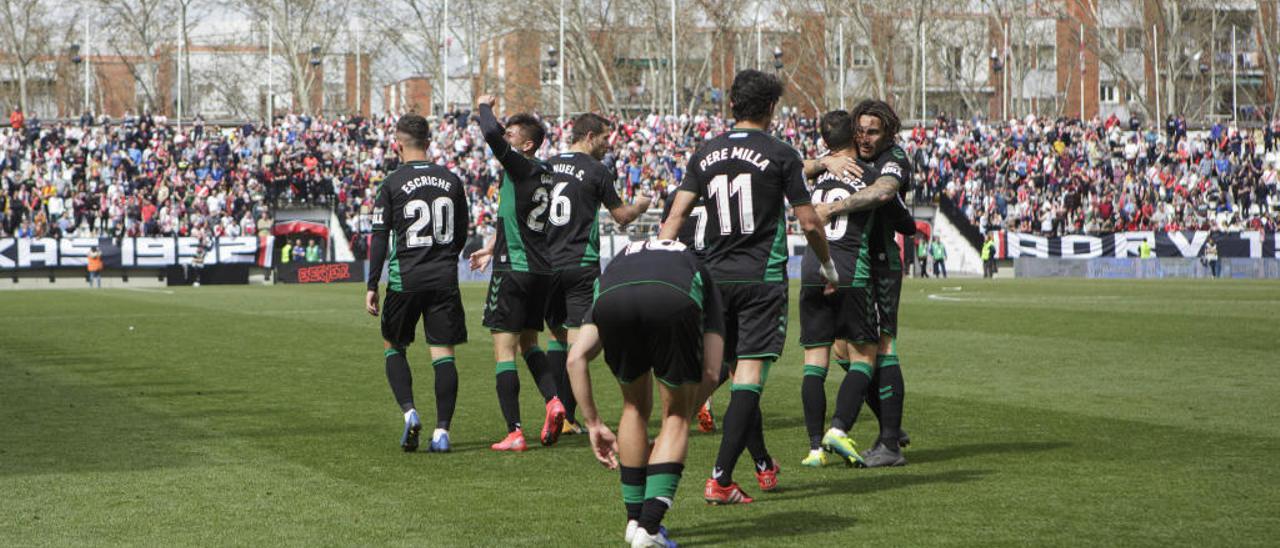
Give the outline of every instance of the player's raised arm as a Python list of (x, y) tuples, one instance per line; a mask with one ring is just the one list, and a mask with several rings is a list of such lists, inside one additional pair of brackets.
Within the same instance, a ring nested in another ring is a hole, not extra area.
[(533, 161), (527, 157), (533, 151), (516, 151), (508, 141), (506, 134), (513, 128), (506, 128), (499, 123), (493, 111), (494, 98), (490, 95), (483, 95), (478, 99), (477, 112), (477, 119), (486, 142), (497, 159), (513, 180), (521, 180), (528, 176), (534, 169)]

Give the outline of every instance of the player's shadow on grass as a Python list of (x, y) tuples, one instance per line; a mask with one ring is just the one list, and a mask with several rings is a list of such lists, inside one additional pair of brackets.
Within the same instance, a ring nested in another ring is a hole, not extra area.
[[(708, 524), (680, 528), (678, 532), (680, 546), (729, 545), (739, 542), (744, 538), (750, 538), (755, 541), (792, 538), (798, 535), (807, 535), (837, 531), (852, 528), (856, 523), (856, 518), (846, 515), (835, 515), (818, 513), (810, 511), (789, 511), (762, 515), (743, 516), (737, 519), (731, 519)], [(727, 513), (734, 510), (727, 508), (723, 510)]]
[(919, 485), (941, 483), (957, 484), (978, 481), (990, 473), (990, 470), (959, 470), (929, 474), (894, 473), (897, 471), (873, 471), (851, 470), (848, 477), (837, 480), (824, 479), (820, 481), (802, 483), (756, 499), (756, 504), (793, 499), (804, 499), (809, 500), (826, 495), (846, 496), (857, 494), (864, 494)]
[(1059, 441), (1050, 442), (1018, 442), (984, 443), (948, 446), (933, 448), (906, 449), (905, 453), (910, 463), (917, 464), (940, 462), (956, 459), (965, 459), (979, 456), (1010, 453), (1027, 453), (1053, 451), (1072, 447), (1071, 443)]

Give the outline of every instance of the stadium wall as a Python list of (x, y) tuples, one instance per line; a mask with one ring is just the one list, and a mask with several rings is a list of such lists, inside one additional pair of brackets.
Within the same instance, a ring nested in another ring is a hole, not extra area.
[[(1211, 267), (1207, 261), (1191, 258), (1157, 258), (1147, 259), (1125, 258), (1097, 258), (1084, 260), (1060, 258), (1019, 257), (1014, 259), (1015, 277), (1024, 278), (1067, 277), (1094, 279), (1154, 279), (1177, 278), (1213, 278)], [(1280, 279), (1280, 259), (1268, 258), (1221, 258), (1220, 277), (1243, 279)]]

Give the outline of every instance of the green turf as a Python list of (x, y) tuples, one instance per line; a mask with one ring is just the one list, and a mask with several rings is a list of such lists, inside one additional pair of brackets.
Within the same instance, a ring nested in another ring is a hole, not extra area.
[[(566, 437), (559, 448), (495, 455), (486, 447), (505, 433), (495, 399), (490, 339), (479, 325), (483, 286), (467, 285), (464, 293), (472, 341), (459, 352), (461, 387), (452, 455), (402, 454), (397, 447), (401, 418), (386, 385), (377, 321), (363, 313), (361, 286), (176, 288), (172, 293), (123, 290), (0, 292), (0, 546), (114, 544), (505, 545), (620, 546), (623, 520), (617, 476), (594, 463), (583, 437)], [(1280, 450), (1280, 284), (1260, 282), (960, 281), (908, 281), (903, 295), (901, 353), (906, 381), (906, 426), (914, 439), (907, 468), (887, 470), (807, 469), (797, 465), (807, 449), (799, 399), (801, 364), (794, 301), (787, 354), (774, 369), (763, 399), (768, 445), (783, 464), (780, 492), (761, 495), (745, 465), (738, 477), (757, 503), (738, 507), (706, 507), (699, 497), (721, 437), (695, 433), (681, 490), (667, 523), (682, 545), (782, 545), (1272, 545), (1280, 528), (1280, 475), (1272, 459)], [(425, 422), (434, 422), (429, 360), (421, 343), (409, 352)], [(596, 364), (596, 390), (606, 417), (616, 419), (619, 397), (602, 364)], [(525, 423), (541, 424), (541, 404), (522, 364)], [(873, 435), (874, 419), (865, 411), (856, 436), (865, 447)], [(832, 374), (826, 389), (832, 400), (841, 375)]]

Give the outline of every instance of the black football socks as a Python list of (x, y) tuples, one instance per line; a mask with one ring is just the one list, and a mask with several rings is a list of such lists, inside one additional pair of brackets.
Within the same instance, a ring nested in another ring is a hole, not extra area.
[(402, 411), (406, 413), (415, 407), (412, 388), (412, 375), (403, 349), (389, 348), (384, 350), (386, 375), (393, 394)]
[(508, 427), (509, 432), (514, 431), (520, 428), (520, 418), (519, 401), (520, 383), (515, 363), (514, 361), (505, 361), (496, 363), (496, 388), (501, 410)]
[(824, 423), (826, 419), (826, 397), (824, 385), (828, 369), (817, 365), (807, 364), (803, 368), (803, 374), (801, 392), (804, 417), (806, 429), (810, 442), (811, 450), (819, 450), (824, 431)]
[(896, 353), (877, 357), (880, 364), (879, 373), (881, 381), (877, 396), (880, 401), (880, 441), (895, 447), (901, 436), (901, 425), (903, 413), (904, 383), (902, 373)]
[(865, 397), (865, 393), (872, 380), (873, 370), (871, 365), (864, 362), (852, 362), (848, 372), (842, 382), (837, 394), (834, 414), (831, 423), (831, 427), (848, 433), (855, 422)]
[(652, 463), (647, 466), (646, 473), (642, 509), (639, 520), (639, 526), (644, 528), (650, 535), (658, 534), (661, 522), (667, 511), (672, 505), (684, 467), (683, 463)]
[(435, 379), (434, 387), (435, 391), (437, 414), (437, 428), (448, 430), (450, 426), (452, 417), (455, 409), (458, 390), (458, 376), (454, 356), (447, 356), (432, 361)]
[(559, 341), (550, 340), (546, 351), (546, 355), (556, 381), (557, 394), (564, 406), (567, 420), (577, 422), (574, 418), (576, 410), (576, 401), (566, 367), (567, 353), (571, 346), (562, 345)]
[(620, 472), (622, 488), (622, 497), (628, 520), (640, 520), (643, 505), (645, 501), (646, 481), (646, 467), (636, 467), (620, 466)]
[(538, 346), (532, 346), (523, 356), (527, 366), (536, 383), (539, 391), (547, 403), (556, 396), (556, 381), (554, 372), (551, 368), (546, 354)]
[(723, 426), (723, 434), (712, 477), (723, 487), (731, 486), (733, 470), (739, 456), (745, 448), (747, 433), (752, 426), (755, 412), (758, 410), (761, 386), (756, 384), (746, 385), (732, 384), (730, 391), (730, 401), (724, 417)]

